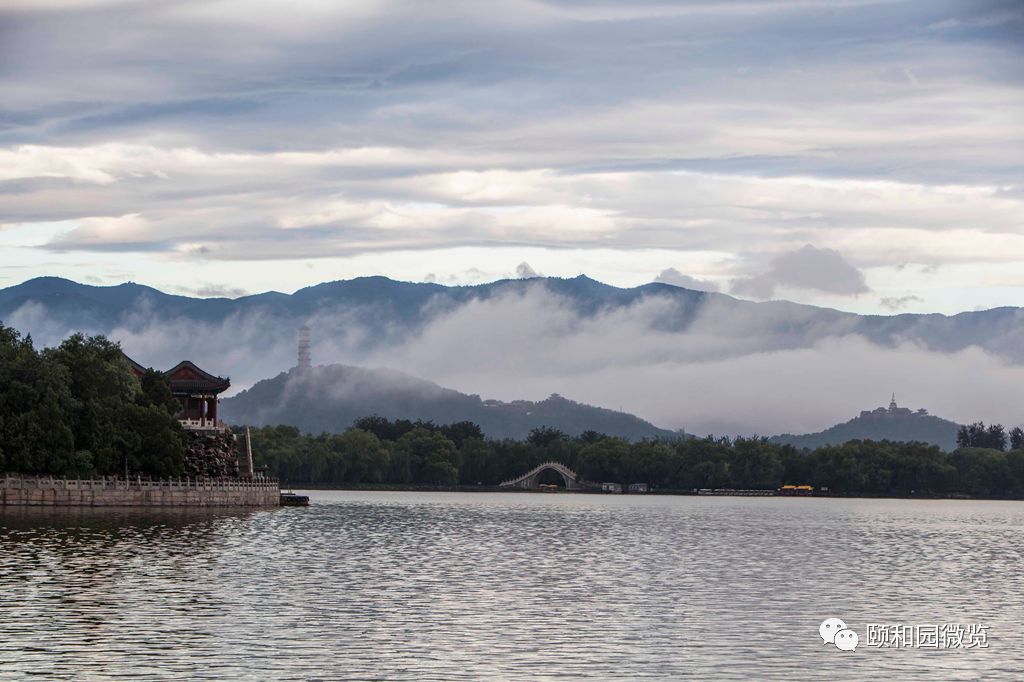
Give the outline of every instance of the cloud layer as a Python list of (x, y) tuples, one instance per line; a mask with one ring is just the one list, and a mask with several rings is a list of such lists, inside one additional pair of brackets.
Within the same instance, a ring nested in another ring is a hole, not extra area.
[[(432, 251), (434, 263), (392, 266), (392, 276), (449, 280), (472, 270), (494, 277), (526, 259), (545, 273), (574, 274), (581, 270), (627, 283), (673, 267), (707, 283), (743, 279), (750, 295), (790, 294), (826, 304), (866, 290), (850, 269), (862, 271), (878, 299), (915, 295), (932, 308), (949, 308), (955, 298), (935, 278), (904, 266), (957, 266), (955, 289), (974, 291), (980, 305), (1005, 301), (997, 291), (1024, 292), (1024, 285), (999, 283), (979, 273), (986, 267), (1024, 265), (1024, 168), (1023, 9), (1013, 0), (646, 2), (499, 0), (492, 2), (308, 2), (299, 9), (269, 0), (247, 1), (11, 0), (0, 4), (0, 198), (0, 274), (7, 284), (31, 274), (84, 272), (86, 259), (103, 280), (162, 278), (153, 285), (205, 288), (188, 280), (215, 281), (209, 263), (233, 269), (237, 290), (281, 287), (257, 261), (276, 261), (280, 281), (302, 280), (303, 261), (328, 261), (345, 276), (359, 257)], [(794, 274), (835, 251), (846, 264), (832, 284)], [(592, 254), (609, 249), (629, 255), (630, 270), (619, 272)], [(510, 250), (510, 254), (470, 260), (465, 249)], [(548, 265), (567, 249), (577, 254), (556, 270)], [(520, 249), (538, 249), (550, 255), (544, 262)]]
[[(403, 327), (387, 314), (390, 304), (330, 306), (327, 300), (307, 322), (313, 330), (313, 364), (339, 363), (397, 369), (460, 391), (503, 400), (544, 398), (553, 393), (608, 408), (630, 411), (662, 427), (702, 434), (769, 434), (817, 431), (884, 403), (892, 391), (907, 405), (962, 422), (981, 420), (1016, 424), (1022, 421), (1017, 407), (1024, 397), (1020, 315), (987, 327), (984, 340), (952, 325), (932, 336), (931, 348), (917, 343), (913, 328), (882, 344), (857, 333), (856, 319), (789, 304), (764, 304), (740, 316), (733, 300), (707, 296), (689, 325), (671, 324), (680, 317), (679, 301), (660, 295), (645, 296), (633, 304), (587, 312), (534, 281), (518, 290), (457, 305), (428, 305), (414, 318), (425, 323)], [(230, 375), (235, 391), (295, 366), (297, 321), (256, 310), (219, 321), (163, 317), (144, 303), (124, 313), (109, 333), (136, 360), (165, 369), (188, 357), (210, 371)], [(38, 303), (25, 303), (7, 323), (33, 335), (37, 343), (55, 343), (68, 332)], [(921, 317), (921, 331), (935, 331), (933, 318)]]

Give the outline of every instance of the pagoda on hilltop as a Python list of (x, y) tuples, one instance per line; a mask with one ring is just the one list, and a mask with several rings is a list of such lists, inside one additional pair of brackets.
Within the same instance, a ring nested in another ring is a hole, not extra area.
[[(226, 430), (226, 426), (218, 420), (218, 396), (230, 387), (230, 378), (217, 376), (205, 371), (189, 360), (184, 360), (171, 369), (161, 373), (168, 379), (172, 393), (182, 407), (176, 416), (183, 428), (191, 430)], [(130, 358), (127, 358), (133, 373), (140, 378), (146, 373), (147, 369)]]
[(914, 411), (908, 408), (899, 407), (896, 401), (895, 393), (893, 394), (888, 408), (880, 407), (869, 411), (865, 410), (860, 413), (860, 418), (884, 418), (907, 417), (912, 415), (921, 416), (928, 416), (927, 410), (921, 409)]

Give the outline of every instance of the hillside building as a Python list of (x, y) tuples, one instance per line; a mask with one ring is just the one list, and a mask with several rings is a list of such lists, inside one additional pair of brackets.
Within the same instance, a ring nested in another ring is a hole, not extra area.
[(860, 418), (888, 418), (905, 417), (913, 415), (924, 416), (928, 414), (926, 409), (920, 409), (916, 411), (907, 408), (899, 407), (896, 401), (895, 394), (893, 394), (888, 408), (884, 407), (880, 407), (869, 411), (865, 410), (860, 413)]

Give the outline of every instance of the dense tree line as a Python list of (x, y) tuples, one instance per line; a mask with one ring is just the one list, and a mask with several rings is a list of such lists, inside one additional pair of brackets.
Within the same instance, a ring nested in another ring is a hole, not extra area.
[(1019, 427), (1015, 427), (1007, 432), (1002, 424), (993, 424), (986, 427), (983, 422), (977, 422), (972, 424), (960, 426), (957, 436), (957, 444), (959, 448), (984, 448), (1005, 451), (1009, 445), (1010, 450), (1019, 450), (1024, 449), (1024, 431)]
[(54, 348), (36, 350), (30, 337), (21, 337), (17, 331), (0, 325), (0, 471), (61, 476), (123, 475), (127, 466), (129, 473), (158, 477), (179, 475), (183, 467), (183, 445), (180, 427), (174, 416), (178, 406), (162, 373), (150, 370), (141, 381), (133, 374), (118, 345), (101, 336), (73, 335)]
[(485, 439), (476, 425), (467, 422), (447, 425), (372, 417), (360, 420), (343, 434), (304, 435), (290, 426), (263, 427), (252, 431), (256, 459), (286, 482), (328, 485), (376, 484), (440, 486), (477, 485), (493, 486), (522, 474), (545, 461), (560, 461), (593, 482), (644, 482), (664, 491), (706, 488), (773, 489), (785, 484), (808, 484), (840, 494), (885, 495), (963, 495), (1024, 498), (1024, 451), (967, 446), (948, 454), (929, 444), (861, 441), (803, 451), (759, 438), (688, 438), (672, 441), (627, 441), (589, 431), (573, 439), (552, 428), (535, 429), (525, 441)]

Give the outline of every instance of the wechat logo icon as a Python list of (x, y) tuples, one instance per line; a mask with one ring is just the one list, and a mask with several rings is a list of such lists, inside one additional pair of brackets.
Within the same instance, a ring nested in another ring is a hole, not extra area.
[(828, 618), (823, 621), (819, 627), (819, 633), (824, 645), (833, 644), (839, 649), (845, 651), (855, 651), (859, 642), (859, 638), (856, 632), (849, 628), (845, 622), (837, 618)]

